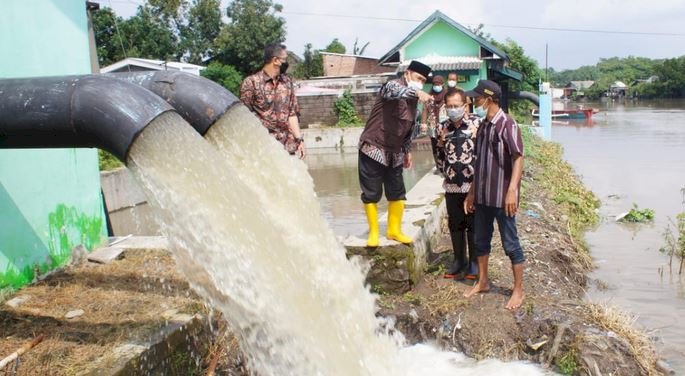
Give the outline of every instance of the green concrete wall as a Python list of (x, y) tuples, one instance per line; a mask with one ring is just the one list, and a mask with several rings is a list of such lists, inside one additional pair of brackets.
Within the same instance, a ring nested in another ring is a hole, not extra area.
[[(32, 280), (35, 275), (61, 265), (69, 259), (72, 249), (79, 244), (91, 249), (106, 240), (106, 226), (100, 191), (97, 150), (93, 149), (26, 149), (22, 150), (0, 150), (0, 289), (9, 286), (18, 287)], [(0, 15), (0, 79), (6, 78), (85, 74), (91, 72), (87, 27), (87, 17), (84, 0), (3, 0)]]
[[(443, 56), (467, 56), (480, 57), (480, 44), (475, 41), (471, 37), (443, 21), (440, 20), (426, 30), (416, 38), (408, 43), (404, 48), (402, 60), (406, 61), (423, 57), (428, 55), (435, 54)], [(483, 61), (478, 75), (468, 75), (468, 80), (465, 82), (461, 82), (457, 85), (466, 90), (470, 90), (476, 86), (478, 80), (487, 78), (487, 72), (486, 63)], [(448, 71), (438, 71), (433, 74), (440, 74), (446, 77)]]

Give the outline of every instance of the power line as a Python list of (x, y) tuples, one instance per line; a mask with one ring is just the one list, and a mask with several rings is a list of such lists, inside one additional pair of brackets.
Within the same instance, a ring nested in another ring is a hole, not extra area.
[[(590, 29), (560, 28), (539, 27), (529, 26), (511, 25), (489, 24), (482, 24), (485, 26), (497, 28), (505, 28), (531, 30), (546, 31), (569, 32), (594, 33), (609, 34), (639, 35), (660, 36), (685, 36), (685, 33), (671, 33), (649, 32), (625, 31)], [(313, 13), (307, 12), (281, 12), (284, 14), (326, 17), (347, 18), (391, 21), (414, 22), (421, 22), (424, 20), (412, 19), (365, 16), (360, 16), (336, 14)], [(477, 25), (469, 25), (473, 27)]]

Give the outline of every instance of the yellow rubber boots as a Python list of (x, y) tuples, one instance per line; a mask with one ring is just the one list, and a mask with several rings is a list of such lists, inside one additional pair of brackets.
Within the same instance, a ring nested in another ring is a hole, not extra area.
[(404, 200), (398, 201), (389, 201), (388, 210), (388, 216), (387, 231), (386, 236), (388, 239), (397, 241), (401, 243), (408, 244), (412, 243), (412, 239), (401, 232), (401, 228), (402, 220), (404, 209)]
[(373, 203), (369, 203), (364, 205), (368, 223), (369, 229), (369, 233), (367, 241), (367, 247), (378, 247), (379, 243), (379, 228), (377, 208), (377, 204)]

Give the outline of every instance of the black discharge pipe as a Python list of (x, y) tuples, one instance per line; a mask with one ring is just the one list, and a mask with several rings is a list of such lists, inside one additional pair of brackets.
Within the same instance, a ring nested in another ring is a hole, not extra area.
[(237, 97), (220, 85), (208, 79), (184, 72), (174, 71), (155, 71), (147, 72), (111, 73), (106, 75), (139, 85), (152, 92), (168, 102), (175, 110), (203, 136), (218, 119), (231, 108), (240, 103)]
[(106, 150), (122, 161), (126, 163), (129, 150), (135, 139), (149, 123), (162, 114), (173, 109), (168, 103), (142, 87), (109, 77), (98, 75), (14, 79), (0, 80), (0, 148), (45, 148), (68, 147), (95, 147)]
[(535, 105), (539, 107), (539, 99), (538, 95), (535, 94), (530, 92), (524, 91), (513, 91), (515, 92), (510, 92), (510, 97), (513, 99), (523, 99), (528, 100), (535, 104)]

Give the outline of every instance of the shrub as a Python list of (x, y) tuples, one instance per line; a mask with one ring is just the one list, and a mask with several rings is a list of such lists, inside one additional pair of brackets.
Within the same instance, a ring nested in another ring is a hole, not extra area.
[(362, 124), (362, 120), (358, 117), (350, 89), (344, 91), (343, 95), (339, 97), (336, 101), (334, 105), (334, 110), (338, 118), (337, 126), (341, 126), (358, 125)]

